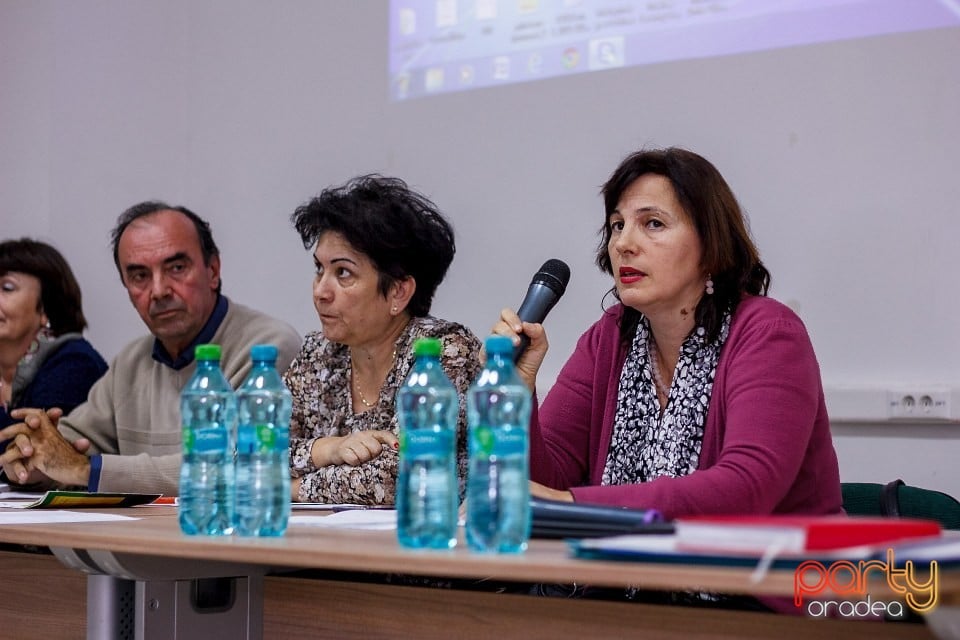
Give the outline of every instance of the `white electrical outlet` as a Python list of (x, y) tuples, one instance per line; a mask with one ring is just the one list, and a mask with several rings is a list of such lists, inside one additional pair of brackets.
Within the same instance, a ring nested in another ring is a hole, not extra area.
[(868, 386), (825, 386), (824, 390), (831, 422), (842, 423), (947, 423), (960, 424), (960, 386), (953, 384), (944, 384), (917, 382), (909, 383), (904, 384)]
[(887, 398), (888, 418), (893, 419), (920, 420), (930, 420), (939, 421), (951, 419), (951, 394), (949, 389), (927, 388), (887, 390)]

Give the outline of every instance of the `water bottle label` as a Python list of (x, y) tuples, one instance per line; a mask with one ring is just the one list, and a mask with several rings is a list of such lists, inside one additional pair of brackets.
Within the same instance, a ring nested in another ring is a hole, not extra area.
[(421, 430), (401, 430), (400, 437), (400, 456), (407, 456), (436, 455), (440, 453), (446, 453), (452, 450), (453, 440), (453, 433), (449, 430), (437, 430), (423, 429)]
[(288, 446), (288, 436), (286, 432), (278, 433), (280, 429), (275, 428), (268, 424), (260, 424), (252, 425), (239, 425), (238, 432), (238, 453), (269, 453)]
[(471, 443), (471, 455), (487, 458), (494, 455), (498, 456), (521, 455), (526, 452), (526, 434), (523, 428), (501, 428), (496, 430), (487, 426), (480, 425), (473, 427)]
[(203, 453), (217, 451), (225, 451), (227, 447), (227, 435), (226, 430), (218, 427), (208, 428), (192, 429), (188, 428), (184, 430), (184, 453), (188, 454), (193, 453)]
[(492, 428), (483, 425), (479, 425), (473, 428), (471, 443), (471, 453), (480, 455), (488, 458), (493, 452), (495, 442)]
[(494, 453), (502, 456), (509, 455), (524, 454), (526, 447), (526, 434), (524, 430), (520, 429), (510, 429), (497, 431), (495, 438)]
[(257, 451), (257, 438), (256, 427), (248, 424), (244, 425), (243, 424), (238, 426), (238, 438), (237, 443), (238, 453), (242, 454), (247, 453), (252, 453)]
[(256, 427), (257, 442), (258, 441), (261, 452), (266, 452), (274, 450), (276, 443), (276, 438), (275, 431), (269, 424), (258, 424)]

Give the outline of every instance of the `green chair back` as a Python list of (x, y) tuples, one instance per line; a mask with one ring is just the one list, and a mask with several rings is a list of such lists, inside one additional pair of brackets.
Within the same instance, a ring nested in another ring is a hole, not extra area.
[(960, 529), (960, 502), (946, 493), (907, 485), (900, 479), (886, 484), (872, 483), (842, 483), (843, 507), (849, 515), (875, 515), (893, 517), (906, 517), (938, 520), (945, 529)]

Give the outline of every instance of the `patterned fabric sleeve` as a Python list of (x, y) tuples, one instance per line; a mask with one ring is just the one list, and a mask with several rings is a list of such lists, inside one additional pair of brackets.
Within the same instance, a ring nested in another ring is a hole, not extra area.
[(464, 330), (449, 334), (444, 338), (441, 363), (448, 377), (457, 389), (460, 403), (458, 421), (457, 446), (457, 461), (460, 501), (465, 497), (468, 456), (468, 448), (466, 406), (466, 398), (467, 390), (482, 369), (479, 354), (481, 344), (477, 337), (468, 330)]
[(397, 343), (397, 361), (385, 380), (376, 406), (362, 413), (353, 413), (350, 386), (349, 348), (324, 341), (319, 334), (308, 335), (300, 355), (287, 373), (287, 382), (295, 401), (291, 427), (291, 466), (293, 474), (302, 479), (298, 496), (299, 501), (332, 503), (393, 504), (396, 485), (398, 453), (388, 447), (376, 458), (359, 466), (337, 465), (315, 468), (309, 453), (317, 438), (348, 435), (362, 430), (387, 430), (398, 433), (394, 401), (397, 391), (413, 363), (412, 344), (415, 338), (423, 336), (440, 337), (443, 342), (442, 364), (461, 395), (458, 447), (458, 464), (465, 472), (466, 454), (464, 393), (479, 368), (478, 354), (479, 342), (468, 329), (459, 325), (428, 317), (414, 319)]
[(385, 449), (381, 455), (373, 460), (358, 466), (336, 465), (327, 466), (302, 476), (298, 497), (300, 501), (339, 504), (394, 505), (398, 455), (391, 450)]
[(304, 369), (304, 365), (309, 362), (311, 354), (317, 349), (317, 334), (313, 333), (306, 337), (300, 352), (283, 375), (283, 379), (292, 396), (292, 410), (290, 426), (290, 439), (291, 471), (294, 478), (316, 469), (310, 454), (314, 442), (317, 438), (307, 431), (305, 415), (308, 399), (307, 382)]

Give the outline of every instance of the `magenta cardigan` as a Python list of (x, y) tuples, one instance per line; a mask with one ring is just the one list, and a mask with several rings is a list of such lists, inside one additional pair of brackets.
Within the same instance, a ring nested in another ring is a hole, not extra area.
[(531, 478), (554, 489), (571, 490), (576, 501), (658, 509), (669, 518), (697, 514), (843, 513), (838, 464), (831, 437), (818, 365), (808, 334), (799, 317), (782, 304), (766, 297), (746, 297), (737, 308), (720, 355), (707, 417), (698, 469), (690, 475), (629, 485), (600, 486), (612, 433), (619, 379), (626, 353), (620, 339), (618, 323), (623, 307), (619, 305), (605, 313), (582, 337), (541, 406), (535, 407), (531, 421)]

